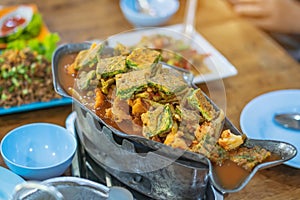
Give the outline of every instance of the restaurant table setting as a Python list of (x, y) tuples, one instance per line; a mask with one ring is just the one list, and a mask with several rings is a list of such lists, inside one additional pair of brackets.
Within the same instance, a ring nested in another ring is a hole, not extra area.
[[(268, 35), (235, 15), (226, 1), (129, 0), (103, 1), (101, 5), (90, 0), (83, 4), (56, 0), (51, 2), (32, 1), (17, 5), (5, 0), (0, 8), (0, 92), (0, 140), (0, 199), (129, 199), (211, 199), (215, 200), (260, 198), (265, 199), (297, 199), (300, 194), (300, 157), (299, 152), (300, 134), (300, 66)], [(113, 12), (109, 20), (88, 20), (106, 17)]]

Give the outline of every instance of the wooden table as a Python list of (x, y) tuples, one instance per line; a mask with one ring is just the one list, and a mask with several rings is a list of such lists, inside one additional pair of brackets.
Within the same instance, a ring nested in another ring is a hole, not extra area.
[[(276, 43), (266, 34), (244, 21), (233, 13), (229, 5), (223, 0), (199, 0), (196, 21), (196, 29), (238, 69), (238, 75), (223, 80), (226, 97), (226, 114), (239, 129), (239, 117), (244, 106), (253, 98), (264, 93), (275, 90), (295, 88), (300, 88), (300, 66)], [(101, 39), (133, 28), (123, 16), (116, 0), (61, 0), (43, 1), (33, 0), (20, 1), (2, 0), (1, 5), (11, 5), (15, 3), (36, 3), (49, 29), (60, 34), (62, 43), (77, 42), (94, 39)], [(232, 194), (226, 195), (225, 199), (259, 199), (263, 200), (272, 199), (300, 199), (300, 170), (284, 165), (268, 169), (259, 171), (242, 191)], [(63, 106), (43, 110), (0, 116), (0, 140), (10, 130), (20, 125), (35, 122), (49, 122), (64, 125), (66, 117), (72, 110), (72, 106)], [(174, 17), (166, 24), (169, 25), (183, 22), (185, 7), (185, 1), (181, 1), (181, 7)], [(216, 90), (221, 90), (216, 81), (209, 84), (216, 85)], [(0, 166), (5, 165), (0, 157)]]

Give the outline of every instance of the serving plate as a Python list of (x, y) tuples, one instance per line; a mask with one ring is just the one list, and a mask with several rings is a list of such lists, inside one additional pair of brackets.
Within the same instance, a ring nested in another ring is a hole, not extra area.
[[(14, 16), (20, 16), (26, 18), (26, 22), (22, 26), (18, 26), (17, 29), (20, 28), (25, 28), (32, 19), (32, 16), (39, 13), (38, 8), (36, 4), (28, 4), (24, 5), (19, 5), (0, 7), (0, 27), (3, 22), (7, 19)], [(27, 104), (23, 104), (19, 106), (11, 106), (13, 107), (5, 108), (0, 106), (0, 116), (3, 115), (24, 112), (34, 110), (47, 108), (65, 105), (71, 104), (72, 103), (72, 99), (63, 97), (62, 98), (52, 99), (50, 101), (44, 102), (32, 102)], [(42, 23), (41, 28), (39, 34), (35, 37), (40, 41), (41, 41), (50, 33), (44, 21), (42, 21)], [(0, 40), (0, 53), (5, 50), (7, 44)], [(12, 35), (13, 32), (8, 33)], [(2, 37), (0, 32), (0, 39)]]
[[(285, 128), (277, 124), (274, 120), (274, 115), (278, 113), (300, 112), (300, 89), (289, 89), (287, 90), (280, 90), (267, 93), (258, 96), (252, 100), (246, 105), (242, 111), (240, 118), (240, 123), (242, 131), (250, 137), (258, 139), (268, 139), (284, 141), (294, 145), (299, 151), (300, 147), (300, 136), (299, 138), (300, 131), (291, 129)], [(284, 163), (285, 164), (296, 168), (300, 168), (300, 154), (298, 153), (294, 158)]]
[(14, 191), (15, 186), (26, 181), (21, 178), (21, 177), (15, 174), (6, 168), (0, 167), (0, 200), (4, 200), (11, 199), (12, 196)]
[(119, 42), (127, 46), (132, 46), (137, 44), (137, 41), (140, 41), (143, 36), (148, 36), (157, 34), (161, 34), (165, 35), (170, 36), (175, 39), (180, 39), (187, 40), (191, 39), (192, 43), (190, 44), (192, 48), (196, 50), (200, 54), (206, 54), (210, 55), (204, 60), (205, 65), (209, 68), (210, 72), (203, 74), (196, 74), (194, 78), (194, 83), (200, 83), (228, 77), (236, 75), (238, 73), (235, 67), (216, 49), (199, 33), (195, 31), (193, 38), (186, 38), (182, 33), (184, 28), (182, 24), (177, 24), (175, 25), (162, 27), (160, 28), (138, 28), (133, 31), (121, 33), (111, 37), (107, 39), (109, 46), (115, 46)]

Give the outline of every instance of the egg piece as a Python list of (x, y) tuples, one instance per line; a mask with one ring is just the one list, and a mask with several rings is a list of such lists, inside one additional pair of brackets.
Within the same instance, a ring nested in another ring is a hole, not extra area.
[(218, 144), (226, 150), (229, 151), (235, 149), (241, 145), (242, 143), (243, 145), (244, 140), (242, 135), (236, 135), (232, 133), (231, 132), (229, 129), (223, 131), (219, 139), (218, 140)]

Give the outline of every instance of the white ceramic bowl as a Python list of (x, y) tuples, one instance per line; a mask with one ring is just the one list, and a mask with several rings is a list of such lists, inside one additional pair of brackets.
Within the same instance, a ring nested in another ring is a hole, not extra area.
[(10, 131), (2, 140), (0, 147), (2, 156), (6, 165), (14, 172), (26, 179), (31, 180), (43, 180), (62, 175), (70, 165), (75, 154), (77, 146), (76, 138), (65, 128), (54, 124), (46, 123), (33, 123), (31, 124), (24, 125)]
[(120, 0), (120, 7), (123, 13), (123, 14), (128, 21), (136, 27), (149, 27), (158, 26), (163, 24), (167, 22), (177, 11), (179, 7), (179, 4), (178, 0), (149, 0), (149, 3), (151, 7), (155, 14), (153, 15), (146, 14), (138, 11), (136, 0)]

